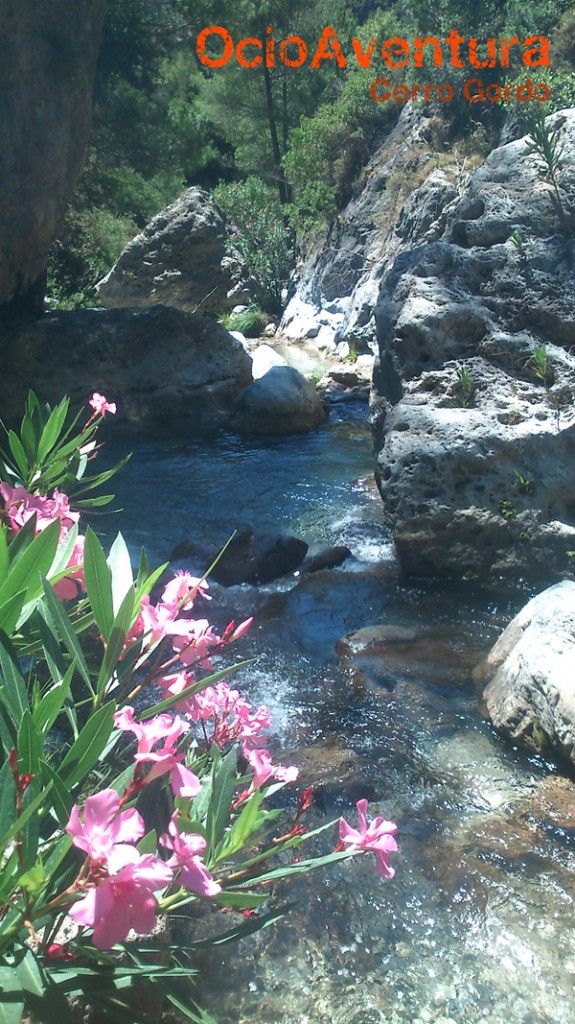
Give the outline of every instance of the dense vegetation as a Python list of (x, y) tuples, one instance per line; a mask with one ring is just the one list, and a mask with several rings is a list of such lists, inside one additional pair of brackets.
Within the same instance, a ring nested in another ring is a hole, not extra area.
[[(457, 4), (454, 0), (389, 0), (380, 6), (368, 0), (295, 0), (287, 6), (278, 0), (155, 0), (110, 0), (96, 81), (93, 134), (85, 171), (50, 261), (50, 295), (53, 303), (70, 306), (94, 302), (94, 284), (108, 270), (127, 241), (158, 211), (191, 185), (220, 189), (219, 198), (227, 213), (237, 220), (237, 194), (220, 186), (249, 179), (248, 192), (264, 220), (271, 202), (276, 222), (269, 248), (278, 258), (265, 283), (271, 310), (276, 307), (294, 249), (291, 238), (279, 236), (275, 194), (281, 207), (281, 221), (300, 232), (309, 232), (337, 213), (349, 198), (368, 155), (393, 124), (402, 106), (396, 102), (375, 103), (368, 88), (383, 67), (361, 68), (353, 57), (341, 68), (336, 59), (325, 59), (313, 70), (308, 66), (324, 26), (333, 25), (347, 55), (351, 36), (357, 36), (366, 51), (371, 37), (412, 39), (419, 34), (444, 38), (453, 27), (484, 42), (490, 36), (546, 34), (552, 39), (552, 69), (545, 74), (554, 92), (548, 110), (575, 102), (575, 15), (568, 0), (512, 0)], [(208, 25), (224, 25), (235, 41), (245, 37), (264, 39), (270, 25), (277, 43), (290, 34), (306, 40), (310, 56), (304, 67), (288, 67), (278, 58), (272, 68), (261, 64), (249, 71), (234, 60), (216, 71), (201, 62), (196, 51), (197, 35)], [(479, 128), (491, 139), (505, 114), (500, 103), (469, 104), (458, 95), (452, 104), (437, 103), (439, 145)], [(507, 70), (497, 67), (486, 72), (486, 81), (508, 81), (526, 76), (518, 53)], [(385, 72), (401, 82), (421, 81), (423, 72), (410, 65), (403, 71)], [(425, 81), (445, 79), (447, 71), (427, 64)], [(452, 82), (466, 73), (448, 68)], [(254, 239), (244, 245), (254, 251)]]

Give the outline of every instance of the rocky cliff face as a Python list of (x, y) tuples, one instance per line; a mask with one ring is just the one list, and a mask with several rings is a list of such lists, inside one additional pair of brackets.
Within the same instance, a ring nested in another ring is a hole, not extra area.
[(570, 576), (575, 565), (575, 356), (575, 110), (564, 111), (547, 120), (558, 133), (558, 194), (525, 137), (496, 148), (470, 177), (457, 162), (448, 174), (437, 165), (447, 162), (430, 150), (431, 121), (426, 110), (405, 108), (397, 125), (365, 170), (365, 187), (348, 206), (304, 267), (297, 293), (287, 308), (282, 327), (289, 337), (316, 337), (318, 344), (334, 348), (342, 339), (367, 343), (377, 354), (371, 400), (377, 479), (403, 568), (413, 575), (482, 576), (503, 572)]
[(547, 120), (558, 132), (559, 201), (525, 138), (495, 149), (431, 229), (423, 215), (437, 186), (434, 175), (405, 204), (394, 232), (398, 239), (391, 264), (382, 279), (376, 311), (379, 351), (371, 397), (377, 462), (376, 475), (403, 568), (414, 575), (487, 575), (502, 572), (556, 576), (571, 573), (575, 547), (575, 360), (572, 350), (575, 345), (575, 111), (571, 109)]
[[(377, 342), (374, 312), (381, 278), (389, 259), (389, 241), (395, 219), (405, 197), (431, 170), (434, 156), (430, 144), (432, 121), (428, 111), (422, 112), (410, 106), (405, 108), (396, 126), (384, 140), (365, 169), (363, 187), (316, 243), (302, 271), (298, 287), (284, 314), (281, 330), (289, 338), (315, 338), (328, 349), (333, 349), (342, 341), (376, 350)], [(435, 214), (440, 215), (441, 203)]]
[(48, 251), (55, 237), (76, 179), (82, 168), (90, 126), (93, 78), (107, 0), (11, 0), (0, 0), (0, 230), (0, 311), (42, 309), (44, 282)]

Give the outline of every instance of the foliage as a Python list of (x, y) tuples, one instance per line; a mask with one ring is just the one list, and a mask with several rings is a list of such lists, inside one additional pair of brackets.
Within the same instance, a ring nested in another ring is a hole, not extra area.
[(281, 311), (282, 291), (286, 287), (293, 264), (293, 246), (290, 229), (284, 222), (281, 206), (274, 190), (257, 177), (251, 176), (244, 181), (229, 185), (221, 185), (214, 192), (214, 199), (224, 212), (230, 224), (232, 241), (246, 264), (249, 272), (260, 286), (262, 304), (271, 314)]
[[(302, 842), (323, 832), (328, 824), (307, 833), (302, 821), (312, 802), (311, 790), (304, 791), (291, 813), (269, 803), (270, 796), (297, 777), (297, 769), (274, 764), (263, 744), (271, 721), (266, 707), (254, 709), (223, 679), (242, 666), (225, 667), (220, 655), (246, 632), (252, 620), (228, 626), (219, 637), (206, 619), (191, 616), (208, 598), (206, 581), (181, 572), (164, 584), (158, 600), (151, 598), (166, 566), (150, 571), (144, 552), (134, 575), (127, 546), (119, 533), (107, 555), (92, 529), (79, 533), (80, 514), (56, 484), (65, 484), (75, 496), (86, 488), (85, 460), (96, 453), (95, 430), (116, 407), (96, 392), (90, 400), (91, 416), (77, 434), (78, 416), (69, 423), (67, 398), (52, 410), (30, 395), (20, 431), (7, 431), (2, 467), (0, 540), (0, 810), (0, 1015), (5, 1024), (17, 1024), (25, 1013), (47, 1024), (70, 1024), (69, 998), (79, 997), (112, 1020), (129, 1024), (145, 1019), (133, 1005), (129, 986), (143, 971), (191, 1021), (207, 1021), (189, 993), (189, 955), (207, 945), (237, 940), (273, 923), (290, 907), (273, 903), (273, 883), (364, 851), (374, 852), (378, 874), (391, 878), (390, 852), (396, 849), (394, 824), (378, 817), (367, 823), (367, 800), (358, 801), (358, 830), (341, 818), (336, 851), (302, 860), (291, 857)], [(160, 915), (171, 915), (197, 900), (247, 916), (215, 938), (160, 944), (150, 937)], [(90, 487), (107, 482), (109, 472), (91, 476)], [(127, 942), (131, 928), (140, 938)]]
[[(295, 227), (309, 229), (319, 227), (338, 212), (350, 197), (359, 173), (376, 141), (392, 126), (400, 111), (394, 104), (376, 104), (369, 93), (374, 77), (373, 69), (361, 69), (352, 63), (343, 78), (324, 94), (324, 102), (311, 114), (302, 117), (298, 127), (291, 132), (289, 149), (284, 160), (287, 177), (294, 190), (289, 216)], [(409, 32), (409, 17), (401, 24), (398, 14), (391, 12), (376, 12), (357, 33), (364, 47), (371, 37), (389, 38)]]
[(256, 307), (249, 307), (240, 313), (228, 313), (224, 314), (220, 317), (220, 321), (225, 328), (229, 331), (235, 330), (240, 332), (249, 338), (256, 338), (260, 336), (271, 319), (264, 312)]
[(536, 377), (547, 389), (552, 381), (552, 371), (546, 345), (543, 344), (536, 347), (530, 360), (530, 364)]
[(457, 371), (457, 384), (456, 386), (457, 396), (463, 408), (468, 408), (472, 405), (475, 387), (469, 372), (461, 365)]

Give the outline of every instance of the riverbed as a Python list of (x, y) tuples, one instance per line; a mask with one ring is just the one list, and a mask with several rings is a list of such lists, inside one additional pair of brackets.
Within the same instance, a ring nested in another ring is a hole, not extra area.
[[(335, 406), (327, 426), (307, 436), (250, 441), (225, 432), (212, 439), (141, 442), (115, 485), (123, 530), (135, 555), (143, 543), (152, 563), (163, 562), (183, 539), (218, 542), (240, 528), (278, 529), (304, 538), (312, 553), (329, 544), (347, 544), (353, 554), (342, 567), (299, 578), (297, 574), (263, 587), (213, 588), (212, 617), (221, 622), (254, 614), (255, 622), (239, 653), (257, 661), (241, 674), (241, 686), (254, 704), (267, 703), (274, 718), (272, 749), (280, 760), (302, 766), (302, 784), (316, 784), (315, 823), (344, 816), (355, 823), (355, 800), (367, 795), (371, 812), (395, 820), (399, 827), (395, 877), (387, 882), (376, 876), (370, 855), (302, 879), (288, 893), (300, 902), (283, 922), (205, 959), (197, 996), (221, 1024), (564, 1024), (575, 1019), (573, 904), (575, 889), (575, 816), (571, 783), (561, 779), (557, 766), (519, 751), (497, 736), (482, 716), (471, 672), (530, 593), (521, 583), (483, 587), (472, 581), (413, 583), (400, 578), (374, 482), (366, 407), (344, 402)], [(341, 639), (366, 626), (386, 626), (383, 643), (353, 655)], [(321, 849), (335, 845), (336, 829)]]

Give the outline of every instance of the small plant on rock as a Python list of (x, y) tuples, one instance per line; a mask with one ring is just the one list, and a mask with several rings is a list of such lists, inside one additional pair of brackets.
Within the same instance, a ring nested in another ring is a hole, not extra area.
[(535, 493), (535, 484), (534, 480), (524, 476), (521, 472), (514, 468), (514, 472), (516, 479), (516, 485), (521, 494), (532, 495)]
[(457, 382), (456, 389), (459, 402), (463, 408), (468, 408), (472, 406), (475, 387), (468, 371), (462, 365), (457, 372)]
[(552, 372), (546, 344), (543, 344), (536, 347), (530, 360), (532, 368), (537, 379), (542, 382), (546, 390), (552, 382)]

